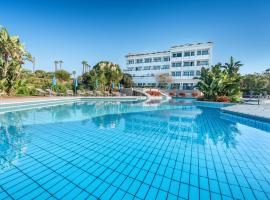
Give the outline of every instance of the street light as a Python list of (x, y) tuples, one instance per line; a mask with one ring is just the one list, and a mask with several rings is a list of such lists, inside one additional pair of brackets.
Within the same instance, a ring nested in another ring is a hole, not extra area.
[(71, 73), (73, 74), (73, 78), (74, 90), (74, 94), (76, 94), (76, 89), (78, 85), (78, 82), (76, 78), (76, 71), (75, 70)]

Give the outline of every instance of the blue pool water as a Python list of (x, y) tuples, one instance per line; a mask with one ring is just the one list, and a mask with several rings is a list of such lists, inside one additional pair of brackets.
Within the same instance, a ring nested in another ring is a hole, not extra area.
[(193, 101), (174, 100), (161, 104), (157, 102), (145, 103), (123, 102), (98, 102), (80, 101), (64, 105), (0, 114), (0, 199), (132, 199), (270, 199), (270, 124), (223, 113), (218, 109), (197, 106)]

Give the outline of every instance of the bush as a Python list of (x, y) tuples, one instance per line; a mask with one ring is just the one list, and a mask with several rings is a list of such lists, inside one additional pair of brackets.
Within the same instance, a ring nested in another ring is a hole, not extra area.
[(169, 96), (176, 96), (176, 93), (175, 92), (171, 92), (170, 91)]
[(161, 93), (158, 91), (149, 91), (145, 92), (147, 93), (151, 96), (161, 96)]
[(182, 92), (181, 93), (180, 91), (179, 96), (184, 97), (188, 96), (187, 95), (186, 93)]
[(56, 93), (61, 94), (61, 93), (65, 95), (66, 95), (67, 91), (67, 89), (65, 85), (63, 84), (57, 84), (56, 87), (55, 85), (53, 89)]
[(216, 99), (217, 102), (230, 102), (230, 100), (228, 96), (217, 96)]
[(192, 97), (199, 97), (200, 94), (197, 92), (192, 92)]

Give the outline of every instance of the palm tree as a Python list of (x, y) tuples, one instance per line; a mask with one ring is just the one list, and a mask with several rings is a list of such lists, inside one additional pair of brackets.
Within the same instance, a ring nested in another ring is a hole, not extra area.
[(18, 36), (10, 36), (5, 28), (0, 28), (0, 84), (8, 95), (12, 94), (16, 85), (16, 83), (20, 78), (21, 73), (22, 65), (27, 60), (32, 62), (32, 58), (30, 54), (26, 51), (24, 45), (22, 45), (20, 41)]
[(86, 67), (88, 64), (88, 62), (84, 60), (82, 61), (83, 69), (82, 74), (86, 73)]
[(227, 71), (229, 76), (238, 76), (239, 74), (240, 67), (244, 65), (239, 61), (235, 61), (233, 57), (231, 55), (229, 63), (224, 63), (226, 64), (222, 67)]
[(58, 69), (57, 68), (57, 66), (59, 62), (60, 61), (54, 61), (55, 67), (55, 73)]
[(58, 60), (60, 67), (59, 66), (60, 70), (61, 70), (62, 65), (63, 61), (61, 59), (59, 62)]
[(87, 62), (86, 67), (86, 72), (90, 72), (90, 66)]

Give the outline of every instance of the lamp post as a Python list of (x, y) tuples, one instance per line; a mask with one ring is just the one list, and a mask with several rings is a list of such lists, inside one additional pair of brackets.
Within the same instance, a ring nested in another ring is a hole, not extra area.
[(76, 71), (75, 70), (71, 73), (73, 74), (73, 78), (74, 90), (74, 94), (76, 94), (77, 83), (78, 85), (76, 78)]
[(32, 71), (33, 69), (33, 74), (35, 72), (35, 68), (36, 60), (34, 56), (32, 59), (33, 67)]

